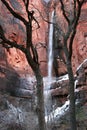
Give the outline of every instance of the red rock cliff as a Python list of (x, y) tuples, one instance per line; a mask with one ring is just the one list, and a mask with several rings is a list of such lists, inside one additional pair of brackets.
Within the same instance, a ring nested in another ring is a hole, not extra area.
[[(35, 23), (33, 23), (33, 42), (34, 44), (37, 48), (38, 49), (39, 61), (41, 69), (43, 75), (46, 75), (47, 73), (47, 51), (48, 35), (48, 30), (49, 26), (48, 23), (43, 20), (43, 19), (48, 20), (50, 15), (51, 10), (53, 9), (53, 5), (52, 2), (45, 3), (44, 1), (37, 0), (31, 0), (30, 3), (30, 10), (34, 10), (35, 14), (36, 15), (34, 15), (38, 22), (41, 28), (37, 29), (37, 24)], [(87, 15), (86, 17), (87, 11), (87, 4), (84, 4), (81, 15), (76, 35), (73, 46), (73, 54), (72, 59), (73, 69), (75, 73), (77, 67), (83, 60), (87, 58)], [(25, 34), (26, 31), (23, 24), (17, 19), (13, 17), (2, 3), (0, 1), (0, 23), (4, 28), (6, 36), (12, 40), (16, 41), (19, 44), (24, 44), (25, 42), (26, 37)], [(2, 54), (0, 55), (1, 63), (5, 62), (5, 64), (8, 64), (13, 68), (18, 71), (19, 71), (31, 74), (33, 73), (26, 60), (24, 54), (18, 50), (14, 48), (7, 50), (5, 50), (6, 55), (4, 59), (2, 58)], [(21, 15), (26, 18), (27, 18), (24, 6), (21, 0), (19, 0), (15, 2), (13, 2), (9, 0), (10, 5)], [(59, 66), (58, 71), (60, 75), (66, 72), (66, 69), (63, 63), (59, 61)], [(3, 52), (3, 50), (4, 49), (0, 48), (0, 51)]]

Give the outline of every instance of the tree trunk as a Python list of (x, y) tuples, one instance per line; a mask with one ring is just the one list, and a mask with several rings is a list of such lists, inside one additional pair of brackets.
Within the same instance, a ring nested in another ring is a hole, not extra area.
[(39, 126), (39, 130), (46, 130), (45, 119), (44, 105), (44, 101), (43, 88), (43, 79), (39, 70), (40, 69), (36, 70), (35, 75), (36, 75), (37, 85), (37, 108), (38, 118)]
[(28, 50), (25, 54), (26, 58), (34, 73), (36, 78), (37, 84), (36, 88), (37, 90), (37, 107), (38, 121), (39, 124), (37, 125), (39, 126), (38, 130), (46, 130), (46, 129), (45, 126), (46, 128), (45, 121), (45, 115), (44, 102), (43, 87), (43, 80), (40, 70), (38, 63), (37, 63), (33, 61), (32, 63), (32, 58), (29, 53), (29, 52)]
[(71, 62), (69, 59), (67, 62), (67, 68), (69, 79), (69, 87), (70, 101), (70, 109), (69, 107), (70, 113), (70, 125), (71, 129), (69, 130), (77, 130), (76, 124), (76, 120), (75, 107), (75, 101), (74, 88), (74, 78), (72, 68)]
[(58, 70), (58, 63), (56, 58), (54, 56), (53, 65), (53, 66), (56, 78), (57, 77), (59, 77)]

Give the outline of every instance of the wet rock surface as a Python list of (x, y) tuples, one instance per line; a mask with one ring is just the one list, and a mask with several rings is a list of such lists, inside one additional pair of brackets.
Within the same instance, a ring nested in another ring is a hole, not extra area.
[(37, 126), (37, 114), (36, 114), (34, 105), (32, 100), (30, 99), (17, 98), (13, 97), (10, 96), (5, 94), (6, 95), (1, 95), (0, 93), (0, 129), (3, 130), (35, 130)]
[[(10, 71), (8, 70), (4, 67), (1, 68), (3, 69), (0, 69), (2, 75), (2, 72), (6, 72), (3, 75), (8, 77), (8, 80), (5, 80), (7, 86), (4, 87), (5, 88), (9, 86), (10, 85), (12, 90), (7, 92), (6, 88), (5, 91), (4, 93), (0, 93), (0, 129), (3, 130), (18, 129), (18, 130), (22, 129), (29, 130), (36, 130), (37, 128), (37, 122), (38, 122), (37, 118), (36, 105), (37, 107), (36, 100), (36, 96), (34, 94), (36, 87), (36, 82), (35, 77), (23, 76), (22, 74), (21, 78), (14, 70), (13, 72), (10, 68)], [(87, 119), (87, 76), (86, 72), (87, 64), (87, 60), (85, 60), (77, 69), (77, 76), (75, 76), (76, 86), (76, 101), (79, 102), (76, 108), (77, 120), (78, 130), (82, 130), (81, 129), (85, 130), (87, 127), (86, 123)], [(54, 110), (54, 113), (57, 107), (60, 110), (65, 103), (68, 99), (68, 88), (69, 86), (68, 75), (67, 75), (59, 77), (57, 80), (56, 80), (51, 83), (51, 89), (48, 91), (51, 93), (52, 99), (52, 103), (53, 105), (51, 111), (53, 112)], [(64, 115), (60, 116), (61, 118), (60, 117), (57, 121), (55, 117), (55, 119), (51, 124), (51, 126), (49, 122), (47, 126), (49, 130), (51, 128), (54, 130), (58, 130), (63, 129), (61, 130), (69, 129), (69, 116), (67, 116), (67, 112), (69, 111), (66, 111)], [(83, 74), (85, 79), (84, 81), (82, 77), (81, 79), (81, 75), (83, 78)], [(14, 92), (16, 93), (14, 94), (12, 93), (12, 91)], [(32, 92), (31, 95), (30, 94), (29, 96), (30, 92)], [(14, 79), (15, 77), (15, 81)], [(81, 80), (82, 78), (82, 82)]]

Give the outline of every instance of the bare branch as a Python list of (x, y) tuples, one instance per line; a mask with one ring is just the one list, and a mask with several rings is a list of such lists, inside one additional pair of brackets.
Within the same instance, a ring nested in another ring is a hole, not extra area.
[(84, 0), (81, 1), (77, 0), (78, 1), (78, 5), (77, 14), (75, 17), (74, 23), (73, 23), (72, 27), (73, 27), (70, 39), (69, 48), (69, 58), (71, 58), (72, 54), (72, 48), (74, 37), (76, 33), (76, 30), (80, 16), (81, 12), (81, 8), (84, 2)]
[(32, 10), (33, 11), (29, 11), (28, 6), (29, 8), (29, 0), (23, 0), (24, 6), (25, 4), (26, 11), (28, 18), (29, 25), (32, 26), (32, 21), (34, 20), (37, 24), (38, 28), (37, 26), (37, 29), (41, 27), (40, 26), (37, 20), (35, 19), (34, 15), (34, 11)]
[(55, 24), (51, 22), (44, 18), (42, 14), (38, 8), (36, 8), (32, 3), (32, 5), (39, 13), (42, 19), (46, 22), (50, 24)]
[(38, 55), (36, 47), (33, 46), (33, 45), (31, 46), (33, 57), (33, 59), (35, 63), (39, 64), (38, 61)]
[(81, 12), (81, 8), (84, 2), (84, 0), (81, 1), (81, 2), (78, 0), (77, 0), (78, 4), (78, 6), (76, 18), (74, 21), (74, 25), (73, 28), (76, 28), (77, 25), (80, 17)]
[(2, 39), (4, 35), (4, 31), (1, 25), (0, 26), (0, 38)]
[(85, 1), (86, 0), (77, 0), (79, 6), (82, 6)]
[(72, 55), (72, 54), (73, 46), (72, 48), (74, 39), (76, 33), (76, 29), (75, 28), (71, 36), (69, 46), (69, 59), (71, 59)]
[(65, 9), (64, 8), (63, 0), (60, 0), (61, 6), (62, 12), (63, 10), (63, 15), (68, 23), (69, 25), (70, 21), (67, 16), (66, 13)]
[[(30, 46), (32, 50), (32, 55), (29, 48), (26, 48), (22, 45), (20, 45), (15, 42), (13, 42), (9, 40), (4, 36), (6, 35), (2, 35), (3, 33), (2, 34), (1, 32), (0, 37), (2, 40), (0, 43), (1, 45), (11, 48), (15, 47), (16, 48), (22, 51), (25, 55), (30, 65), (33, 69), (33, 71), (36, 67), (36, 65), (40, 65), (38, 63), (38, 55), (36, 50), (33, 46), (32, 43)], [(2, 27), (0, 25), (1, 30), (4, 32)], [(33, 58), (32, 56), (33, 54)]]
[(77, 2), (80, 6), (80, 1), (78, 0), (77, 1)]
[(45, 62), (43, 63), (47, 63), (47, 61), (43, 60), (41, 60), (40, 63)]
[(14, 47), (21, 50), (23, 52), (27, 51), (26, 50), (23, 45), (20, 45), (15, 42), (13, 42), (7, 39), (4, 34), (4, 31), (1, 25), (0, 26), (0, 37), (2, 41), (0, 43), (1, 44), (6, 47), (10, 48)]
[(10, 6), (6, 0), (1, 0), (2, 2), (7, 8), (13, 16), (21, 21), (26, 25), (27, 23), (27, 21), (20, 15), (13, 10)]
[(29, 21), (33, 22), (32, 21), (34, 20), (37, 24), (38, 28), (37, 26), (37, 29), (41, 27), (40, 26), (38, 22), (34, 16), (34, 11), (32, 9), (31, 13), (29, 10), (28, 13), (28, 17)]
[(74, 20), (76, 17), (76, 0), (74, 0)]
[(35, 47), (38, 49), (42, 47), (47, 49), (47, 47), (45, 43), (38, 42), (40, 43), (37, 43)]
[(29, 2), (29, 0), (27, 0), (26, 4), (25, 2), (26, 6), (27, 11), (28, 10)]

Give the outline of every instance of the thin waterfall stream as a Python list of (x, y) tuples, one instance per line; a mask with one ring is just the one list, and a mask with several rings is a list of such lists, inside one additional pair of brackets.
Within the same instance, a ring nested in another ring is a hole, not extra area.
[(49, 27), (49, 37), (48, 52), (48, 72), (47, 81), (44, 81), (44, 95), (45, 109), (45, 116), (49, 115), (52, 110), (52, 100), (50, 88), (51, 86), (50, 87), (52, 80), (52, 74), (53, 60), (53, 23), (54, 15), (54, 11), (52, 11), (51, 18), (51, 23)]
[(48, 77), (50, 81), (52, 78), (52, 74), (53, 60), (53, 23), (52, 25), (54, 17), (54, 12), (53, 10), (51, 18), (51, 22), (49, 30), (49, 40), (48, 53)]
[[(46, 79), (44, 79), (44, 97), (45, 111), (45, 119), (46, 123), (53, 122), (51, 121), (55, 120), (55, 118), (59, 119), (62, 115), (64, 115), (69, 108), (69, 100), (65, 102), (65, 104), (63, 106), (59, 107), (54, 110), (54, 107), (51, 94), (51, 85), (53, 81), (54, 83), (55, 79), (52, 74), (53, 64), (53, 29), (54, 15), (54, 11), (52, 11), (51, 18), (51, 23), (49, 27), (49, 37), (48, 52), (48, 75)], [(61, 79), (61, 80), (66, 79), (66, 76), (63, 76)]]

